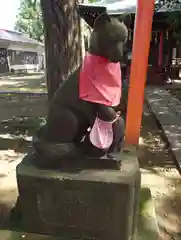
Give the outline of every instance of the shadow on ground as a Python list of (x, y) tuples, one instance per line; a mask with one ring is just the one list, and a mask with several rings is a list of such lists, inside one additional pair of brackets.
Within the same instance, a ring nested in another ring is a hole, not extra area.
[(163, 134), (161, 129), (159, 128), (157, 123), (154, 117), (146, 107), (143, 115), (141, 131), (140, 144), (138, 152), (139, 159), (141, 167), (142, 168), (155, 171), (154, 170), (154, 169), (159, 168), (163, 168), (168, 170), (168, 172), (171, 168), (175, 168), (175, 163), (174, 165), (173, 159), (167, 145), (168, 144), (163, 141)]
[[(38, 95), (6, 94), (0, 94), (0, 227), (8, 222), (10, 214), (11, 209), (15, 206), (18, 195), (16, 179), (16, 167), (20, 162), (28, 151), (31, 151), (31, 143), (32, 137), (35, 132), (44, 121), (44, 117), (46, 116), (47, 112), (47, 100), (46, 96), (42, 95)], [(1, 234), (0, 230), (0, 239), (2, 239)]]
[(0, 94), (0, 121), (6, 121), (9, 119), (11, 119), (19, 117), (25, 117), (23, 118), (30, 117), (34, 118), (38, 117), (43, 116), (43, 117), (47, 115), (47, 95), (35, 94), (25, 94), (19, 93), (15, 94), (14, 93), (10, 94)]
[(175, 88), (168, 90), (174, 97), (175, 97), (181, 101), (181, 86), (180, 84), (180, 89), (173, 89)]
[[(20, 152), (25, 154), (31, 143), (34, 132), (38, 129), (40, 125), (44, 123), (47, 112), (47, 99), (46, 95), (41, 95), (35, 96), (37, 95), (19, 94), (0, 94), (0, 107), (1, 111), (0, 116), (0, 161), (5, 151), (8, 153), (13, 151), (16, 153)], [(14, 158), (16, 159), (16, 154)]]
[[(160, 230), (167, 236), (168, 237), (164, 239), (173, 239), (177, 240), (181, 239), (181, 219), (180, 215), (181, 211), (181, 180), (180, 178), (172, 179), (170, 181), (170, 187), (168, 196), (163, 196), (162, 199), (159, 204), (159, 209), (164, 208), (165, 210), (163, 214), (163, 211), (158, 211), (157, 213), (159, 217), (159, 220), (158, 218)], [(163, 235), (164, 238), (164, 234)]]
[[(37, 118), (29, 117), (13, 117), (13, 118), (6, 120), (0, 122), (0, 151), (2, 154), (2, 151), (7, 151), (7, 156), (9, 152), (13, 150), (16, 153), (26, 153), (28, 149), (31, 145), (32, 137), (42, 124), (46, 121), (45, 118), (41, 117), (35, 117)], [(14, 157), (15, 161), (16, 159), (16, 154)], [(13, 157), (12, 155), (11, 158)]]
[(151, 190), (153, 199), (154, 199), (156, 215), (159, 228), (160, 235), (160, 239), (169, 240), (177, 240), (181, 239), (181, 197), (181, 178), (179, 173), (176, 168), (175, 160), (167, 145), (163, 140), (163, 135), (162, 131), (157, 124), (156, 120), (146, 107), (145, 107), (143, 116), (141, 133), (140, 146), (138, 152), (141, 170), (142, 172), (142, 179), (143, 185), (148, 185)]
[(15, 74), (17, 75), (12, 75), (0, 77), (0, 86), (1, 92), (6, 91), (17, 91), (42, 92), (46, 92), (46, 82), (44, 74), (23, 74), (19, 75)]

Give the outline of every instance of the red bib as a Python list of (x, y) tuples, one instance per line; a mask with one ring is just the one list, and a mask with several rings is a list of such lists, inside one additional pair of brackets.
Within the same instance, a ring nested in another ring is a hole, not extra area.
[(108, 106), (116, 106), (120, 103), (122, 87), (121, 74), (120, 63), (111, 63), (108, 59), (98, 56), (92, 55), (88, 53), (87, 54), (84, 59), (82, 67), (80, 72), (79, 87), (79, 95), (80, 99), (91, 102), (102, 104)]

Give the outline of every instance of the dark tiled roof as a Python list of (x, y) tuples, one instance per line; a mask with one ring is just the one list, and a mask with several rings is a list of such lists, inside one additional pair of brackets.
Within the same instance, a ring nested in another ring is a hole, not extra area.
[(79, 4), (79, 5), (100, 7), (106, 7), (108, 14), (112, 15), (116, 14), (131, 13), (135, 13), (136, 9), (136, 6), (137, 0), (98, 0), (98, 1), (91, 3)]
[(42, 44), (37, 41), (33, 39), (31, 39), (27, 36), (21, 33), (13, 31), (8, 30), (0, 29), (0, 40), (3, 40), (13, 42), (19, 42), (23, 43), (36, 44), (40, 45)]
[[(126, 13), (128, 14), (133, 13), (133, 15), (136, 11), (137, 0), (97, 0), (96, 2), (92, 3), (79, 4), (81, 7), (81, 5), (91, 7), (105, 7), (107, 10), (108, 14), (112, 15), (117, 14), (117, 15)], [(167, 4), (163, 5), (159, 11), (157, 12), (168, 12), (177, 11), (181, 11), (181, 0), (178, 0), (177, 3), (173, 4), (172, 5), (171, 1)]]

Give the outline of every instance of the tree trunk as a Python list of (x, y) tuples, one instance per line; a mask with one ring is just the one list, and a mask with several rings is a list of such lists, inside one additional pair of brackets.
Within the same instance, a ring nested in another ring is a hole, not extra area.
[(48, 97), (50, 101), (58, 87), (61, 82), (66, 80), (71, 73), (80, 65), (82, 59), (81, 48), (81, 42), (80, 19), (77, 10), (76, 0), (41, 0), (41, 4), (43, 16), (45, 32), (45, 43), (46, 65), (46, 72), (48, 93)]

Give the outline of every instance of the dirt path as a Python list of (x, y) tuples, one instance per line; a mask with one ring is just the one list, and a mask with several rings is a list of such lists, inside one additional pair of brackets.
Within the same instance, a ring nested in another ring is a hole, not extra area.
[(18, 75), (18, 74), (6, 76), (1, 76), (0, 79), (0, 92), (8, 92), (6, 91), (13, 92), (46, 92), (46, 81), (45, 77), (43, 73), (39, 74), (22, 74)]
[(145, 112), (143, 118), (143, 127), (141, 131), (141, 135), (139, 153), (139, 157), (141, 166), (142, 176), (142, 185), (150, 188), (155, 201), (156, 211), (158, 224), (160, 229), (160, 239), (165, 240), (177, 240), (181, 239), (181, 178), (175, 166), (174, 161), (172, 155), (168, 150), (166, 145), (162, 139), (160, 129), (159, 129), (155, 120), (148, 110), (149, 109), (145, 108)]
[[(36, 128), (41, 120), (40, 116), (41, 117), (46, 115), (47, 105), (47, 100), (46, 96), (27, 96), (20, 94), (0, 94), (0, 107), (1, 111), (0, 116), (0, 228), (7, 221), (9, 216), (9, 212), (15, 204), (18, 195), (16, 179), (16, 165), (20, 162), (27, 152), (31, 146), (32, 136)], [(21, 116), (27, 116), (24, 118)], [(16, 118), (13, 116), (17, 116)]]

